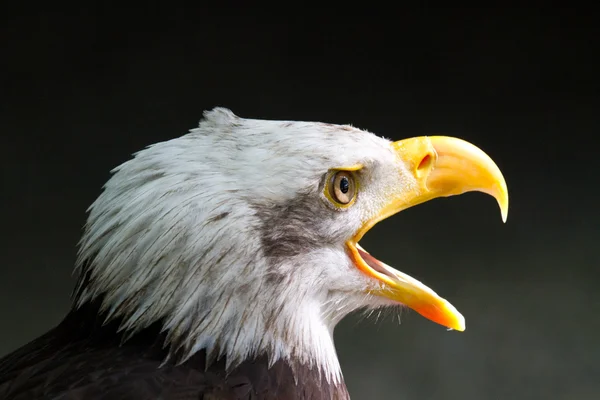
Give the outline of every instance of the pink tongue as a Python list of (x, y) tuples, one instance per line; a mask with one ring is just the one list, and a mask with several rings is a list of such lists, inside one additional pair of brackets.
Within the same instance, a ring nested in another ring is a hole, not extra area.
[(391, 278), (396, 278), (383, 267), (381, 261), (378, 260), (365, 251), (357, 247), (357, 250), (362, 259), (374, 270)]

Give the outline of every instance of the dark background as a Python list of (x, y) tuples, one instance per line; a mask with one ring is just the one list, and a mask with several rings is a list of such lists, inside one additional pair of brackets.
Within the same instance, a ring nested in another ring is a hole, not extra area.
[(244, 117), (349, 123), (393, 139), (440, 133), (464, 138), (481, 147), (494, 158), (506, 176), (511, 200), (508, 222), (504, 226), (493, 198), (476, 193), (427, 203), (378, 224), (361, 243), (380, 259), (422, 280), (453, 303), (467, 318), (465, 333), (450, 332), (410, 311), (403, 314), (402, 325), (383, 315), (375, 325), (375, 318), (348, 317), (336, 329), (336, 344), (353, 399), (593, 399), (600, 395), (600, 301), (598, 295), (598, 179), (596, 135), (600, 132), (599, 34), (593, 14), (585, 10), (522, 10), (424, 9), (387, 11), (385, 17), (369, 17), (366, 10), (354, 10), (356, 15), (325, 15), (323, 9), (304, 15), (292, 10), (269, 15), (268, 11), (231, 9), (229, 15), (191, 9), (165, 10), (148, 6), (129, 10), (107, 7), (50, 11), (27, 2), (22, 10), (7, 11), (0, 27), (2, 79), (0, 113), (2, 180), (2, 247), (0, 262), (0, 356), (21, 345), (58, 323), (69, 307), (72, 268), (86, 209), (98, 194), (111, 169), (148, 144), (178, 136), (197, 125), (203, 110), (220, 105)]

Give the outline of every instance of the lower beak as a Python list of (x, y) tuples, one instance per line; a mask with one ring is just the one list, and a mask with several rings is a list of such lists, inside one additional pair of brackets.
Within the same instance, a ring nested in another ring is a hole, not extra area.
[(404, 190), (391, 196), (388, 204), (381, 209), (377, 216), (365, 223), (347, 245), (351, 257), (358, 268), (381, 283), (372, 293), (404, 304), (429, 319), (449, 328), (461, 331), (465, 330), (465, 319), (451, 304), (421, 282), (375, 259), (359, 246), (358, 242), (367, 231), (378, 222), (400, 211), (435, 198), (456, 195), (471, 191), (480, 191), (494, 196), (500, 207), (502, 219), (505, 223), (508, 212), (508, 193), (505, 181), (499, 169), (492, 159), (476, 146), (457, 138), (436, 136), (438, 137), (420, 137), (394, 142), (392, 146), (399, 163), (404, 163), (409, 172), (413, 175), (417, 184), (409, 190)]

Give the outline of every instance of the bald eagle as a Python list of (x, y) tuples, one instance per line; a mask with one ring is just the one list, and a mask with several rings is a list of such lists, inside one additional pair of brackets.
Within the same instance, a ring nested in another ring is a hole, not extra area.
[(422, 283), (374, 258), (358, 242), (375, 223), (407, 208), (438, 197), (479, 190), (497, 198), (505, 222), (509, 203), (506, 184), (498, 167), (482, 150), (460, 139), (445, 137), (419, 137), (393, 142), (352, 126), (307, 122), (244, 119), (221, 107), (205, 113), (199, 127), (180, 137), (148, 147), (117, 168), (91, 207), (79, 248), (72, 310), (55, 328), (0, 360), (0, 399), (349, 399), (333, 342), (333, 329), (343, 317), (355, 310), (403, 305), (446, 327), (460, 331), (465, 330), (465, 319), (452, 305)]

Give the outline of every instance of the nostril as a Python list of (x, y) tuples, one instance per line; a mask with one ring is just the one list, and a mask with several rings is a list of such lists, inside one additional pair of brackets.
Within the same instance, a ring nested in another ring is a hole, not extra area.
[(420, 175), (427, 172), (430, 168), (433, 161), (433, 156), (429, 153), (425, 155), (419, 163), (417, 167), (417, 174)]

